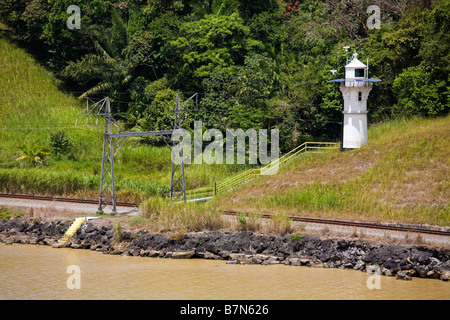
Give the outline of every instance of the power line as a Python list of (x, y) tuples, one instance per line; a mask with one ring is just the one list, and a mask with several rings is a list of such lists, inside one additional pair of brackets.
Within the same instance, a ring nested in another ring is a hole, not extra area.
[(70, 126), (74, 124), (72, 123), (54, 123), (36, 122), (22, 122), (24, 123), (18, 122), (3, 122), (5, 123), (0, 123), (0, 125), (8, 125), (12, 126), (16, 125), (20, 125), (25, 126), (23, 125), (40, 126), (38, 125), (47, 126)]
[(74, 127), (76, 126), (68, 127), (58, 127), (54, 126), (56, 127), (34, 127), (28, 128), (30, 127), (18, 128), (0, 128), (0, 130), (46, 130), (63, 129), (80, 129), (80, 127)]

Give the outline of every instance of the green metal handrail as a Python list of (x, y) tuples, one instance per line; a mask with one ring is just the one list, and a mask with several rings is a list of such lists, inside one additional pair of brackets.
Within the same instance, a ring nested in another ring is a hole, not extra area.
[(191, 200), (199, 198), (213, 197), (214, 196), (231, 190), (242, 184), (246, 183), (253, 179), (255, 176), (262, 175), (268, 175), (272, 169), (286, 165), (289, 161), (294, 159), (298, 155), (313, 150), (329, 150), (338, 148), (338, 143), (322, 142), (305, 142), (272, 162), (260, 168), (254, 169), (249, 169), (218, 183), (215, 183), (213, 187), (205, 187), (192, 190), (186, 192), (186, 199)]

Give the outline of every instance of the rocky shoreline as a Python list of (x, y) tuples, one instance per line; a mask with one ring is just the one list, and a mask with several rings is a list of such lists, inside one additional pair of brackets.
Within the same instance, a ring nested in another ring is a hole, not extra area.
[[(317, 236), (303, 235), (294, 235), (280, 236), (256, 234), (248, 231), (236, 232), (227, 232), (217, 231), (169, 234), (163, 233), (150, 233), (144, 229), (135, 232), (125, 231), (121, 233), (122, 241), (117, 241), (112, 225), (99, 225), (94, 220), (78, 230), (68, 243), (66, 247), (94, 250), (108, 254), (179, 259), (197, 258), (210, 259), (220, 259), (232, 264), (260, 264), (264, 265), (281, 264), (299, 266), (352, 269), (361, 271), (376, 270), (386, 276), (394, 276), (398, 279), (409, 280), (415, 277), (438, 279), (446, 281), (450, 279), (450, 249), (429, 248), (424, 246), (402, 246), (370, 243), (366, 241), (342, 239), (323, 239)], [(54, 245), (61, 238), (73, 220), (57, 221), (31, 221), (25, 218), (11, 218), (0, 222), (0, 242), (46, 245)]]

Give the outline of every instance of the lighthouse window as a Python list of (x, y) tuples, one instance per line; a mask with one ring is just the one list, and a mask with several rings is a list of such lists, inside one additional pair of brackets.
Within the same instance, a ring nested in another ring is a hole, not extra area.
[(362, 101), (362, 92), (358, 92), (358, 101)]
[(364, 77), (364, 70), (363, 68), (361, 69), (355, 69), (355, 77)]

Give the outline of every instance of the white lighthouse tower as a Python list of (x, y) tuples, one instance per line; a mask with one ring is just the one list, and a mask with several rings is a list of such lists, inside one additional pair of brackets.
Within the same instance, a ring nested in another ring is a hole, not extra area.
[(345, 79), (336, 79), (331, 82), (341, 82), (340, 88), (344, 101), (344, 108), (343, 113), (344, 117), (343, 124), (343, 143), (342, 148), (349, 149), (359, 148), (368, 143), (367, 124), (367, 100), (372, 87), (372, 83), (382, 81), (378, 79), (368, 78), (368, 66), (357, 59), (356, 49), (353, 54), (353, 58), (345, 67)]

